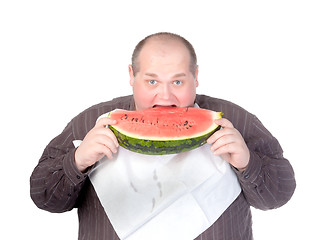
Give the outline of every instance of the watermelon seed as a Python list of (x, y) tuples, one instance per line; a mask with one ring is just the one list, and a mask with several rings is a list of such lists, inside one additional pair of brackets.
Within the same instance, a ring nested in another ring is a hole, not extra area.
[(188, 121), (185, 121), (184, 125), (185, 127), (188, 123)]

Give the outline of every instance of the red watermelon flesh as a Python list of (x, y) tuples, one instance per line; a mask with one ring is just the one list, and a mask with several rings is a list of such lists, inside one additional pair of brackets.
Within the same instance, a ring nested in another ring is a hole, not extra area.
[(171, 107), (156, 107), (140, 111), (115, 110), (110, 113), (110, 118), (117, 120), (117, 124), (111, 126), (123, 134), (129, 136), (140, 139), (155, 140), (170, 140), (189, 139), (194, 137), (203, 135), (219, 127), (214, 122), (215, 119), (221, 118), (221, 113), (199, 108), (195, 108), (187, 107), (189, 108)]

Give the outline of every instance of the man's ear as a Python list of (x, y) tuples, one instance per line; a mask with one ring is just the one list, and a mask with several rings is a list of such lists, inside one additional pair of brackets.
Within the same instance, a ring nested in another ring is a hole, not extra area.
[(195, 83), (196, 85), (194, 86), (198, 87), (199, 84), (198, 79), (199, 66), (197, 64), (197, 67), (195, 73)]
[(130, 81), (130, 85), (133, 86), (135, 80), (132, 66), (133, 65), (129, 64), (129, 71)]

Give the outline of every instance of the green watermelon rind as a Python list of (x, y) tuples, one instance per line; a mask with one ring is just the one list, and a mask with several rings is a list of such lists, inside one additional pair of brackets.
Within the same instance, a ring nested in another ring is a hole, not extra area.
[(141, 139), (128, 136), (121, 133), (111, 126), (108, 127), (112, 130), (116, 137), (120, 146), (134, 152), (150, 155), (159, 155), (174, 154), (189, 151), (197, 148), (205, 144), (207, 139), (216, 131), (220, 129), (220, 126), (207, 133), (203, 135), (191, 138), (175, 140), (167, 140), (163, 141), (159, 140), (153, 140)]

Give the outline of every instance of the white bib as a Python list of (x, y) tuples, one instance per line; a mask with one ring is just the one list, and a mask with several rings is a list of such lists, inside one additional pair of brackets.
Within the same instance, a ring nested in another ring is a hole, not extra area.
[(230, 205), (240, 193), (241, 189), (236, 176), (228, 163), (218, 156), (214, 156), (208, 144), (193, 150), (182, 153), (170, 155), (146, 155), (133, 152), (120, 147), (112, 160), (105, 158), (99, 161), (89, 176), (100, 201), (106, 213), (116, 232), (120, 238), (129, 240), (140, 239), (144, 240), (151, 239), (189, 240), (195, 238), (213, 224)]

